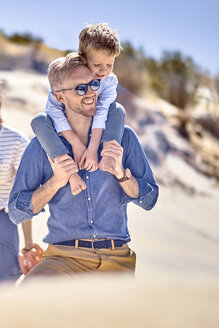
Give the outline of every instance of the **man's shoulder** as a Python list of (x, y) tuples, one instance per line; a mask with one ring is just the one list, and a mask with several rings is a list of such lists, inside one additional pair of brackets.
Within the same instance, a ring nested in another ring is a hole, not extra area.
[(124, 132), (122, 140), (122, 147), (123, 147), (125, 151), (129, 149), (130, 150), (134, 150), (134, 148), (136, 152), (137, 148), (139, 149), (139, 146), (141, 149), (141, 144), (139, 139), (137, 135), (133, 129), (129, 126), (125, 125)]
[(138, 140), (138, 137), (134, 130), (130, 126), (126, 125), (125, 124), (123, 138), (125, 141), (130, 138), (135, 138), (135, 139), (137, 138)]
[(38, 137), (33, 137), (30, 141), (26, 149), (33, 152), (34, 150), (34, 152), (38, 152), (39, 155), (39, 152), (43, 152), (44, 151), (37, 138)]

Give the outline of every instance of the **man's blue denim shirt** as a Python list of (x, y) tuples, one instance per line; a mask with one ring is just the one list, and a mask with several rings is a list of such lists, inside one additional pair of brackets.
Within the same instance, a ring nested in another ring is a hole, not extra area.
[[(80, 170), (78, 173), (87, 185), (87, 189), (75, 196), (72, 195), (69, 183), (60, 189), (48, 203), (50, 214), (48, 221), (48, 233), (44, 238), (44, 242), (49, 243), (55, 243), (75, 239), (118, 239), (126, 241), (130, 241), (130, 237), (127, 225), (127, 204), (132, 201), (144, 209), (149, 210), (155, 205), (158, 197), (158, 187), (154, 178), (153, 174), (137, 136), (131, 128), (125, 127), (124, 135), (122, 141), (122, 145), (124, 149), (123, 156), (123, 162), (124, 168), (129, 168), (139, 184), (139, 198), (135, 199), (130, 197), (125, 193), (115, 177), (110, 173), (99, 170), (99, 169), (91, 173), (85, 170)], [(27, 147), (22, 158), (9, 199), (9, 216), (13, 223), (18, 224), (33, 217), (32, 204), (32, 196), (34, 192), (40, 185), (45, 183), (54, 174), (46, 154), (38, 142), (37, 138), (33, 138)], [(66, 146), (71, 154), (71, 147), (65, 139), (61, 137)]]

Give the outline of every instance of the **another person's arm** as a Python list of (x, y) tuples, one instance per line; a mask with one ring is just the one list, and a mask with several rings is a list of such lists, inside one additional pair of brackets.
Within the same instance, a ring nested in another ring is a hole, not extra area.
[[(29, 221), (22, 222), (22, 228), (24, 239), (24, 247), (19, 254), (19, 263), (22, 273), (26, 274), (32, 268), (41, 260), (43, 255), (43, 251), (38, 244), (33, 244), (32, 235), (32, 224), (31, 220), (27, 220)], [(27, 141), (25, 138), (21, 138), (20, 142), (17, 144), (14, 150), (14, 158), (13, 165), (15, 172), (17, 171), (20, 163), (21, 158), (27, 143)]]
[(35, 243), (33, 245), (32, 236), (32, 224), (31, 220), (27, 220), (29, 221), (22, 222), (22, 227), (24, 238), (24, 248), (22, 248), (19, 254), (19, 263), (22, 273), (26, 275), (36, 264), (40, 262), (43, 256), (43, 250), (39, 245)]
[(29, 250), (33, 248), (32, 233), (32, 224), (31, 220), (27, 220), (29, 221), (22, 222), (22, 229), (24, 237), (24, 248), (25, 250)]

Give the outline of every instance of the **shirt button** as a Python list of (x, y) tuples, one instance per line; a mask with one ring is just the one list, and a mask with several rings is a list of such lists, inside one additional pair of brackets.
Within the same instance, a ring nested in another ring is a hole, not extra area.
[(86, 179), (89, 179), (89, 176), (86, 176)]
[(88, 198), (89, 202), (91, 199), (89, 196)]
[(138, 202), (141, 204), (144, 202), (141, 200)]
[(97, 236), (94, 234), (93, 237), (94, 238)]
[(91, 220), (90, 223), (93, 224), (93, 220)]

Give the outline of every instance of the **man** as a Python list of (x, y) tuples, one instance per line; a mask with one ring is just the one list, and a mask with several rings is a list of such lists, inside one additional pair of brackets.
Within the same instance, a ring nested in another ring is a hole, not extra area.
[[(25, 246), (22, 251), (18, 262), (18, 235), (17, 226), (10, 221), (8, 214), (8, 201), (9, 195), (20, 160), (28, 141), (22, 134), (10, 128), (3, 124), (1, 113), (2, 99), (2, 92), (4, 88), (4, 83), (0, 81), (0, 282), (15, 281), (21, 274), (21, 272), (26, 273), (36, 264), (40, 261), (42, 253), (40, 247), (32, 242), (31, 221), (22, 222), (22, 227), (24, 236)], [(21, 270), (20, 271), (19, 262), (21, 266)], [(37, 253), (39, 249), (40, 254)]]
[[(44, 206), (48, 203), (50, 212), (50, 216), (48, 220), (48, 234), (43, 238), (49, 245), (41, 262), (31, 270), (25, 279), (40, 276), (67, 275), (90, 271), (104, 272), (102, 271), (134, 272), (135, 266), (135, 253), (126, 245), (130, 240), (127, 224), (127, 203), (132, 201), (148, 211), (155, 205), (158, 195), (158, 187), (144, 153), (136, 135), (130, 128), (125, 128), (121, 147), (115, 140), (105, 143), (103, 150), (99, 149), (98, 156), (110, 156), (115, 160), (116, 168), (114, 172), (80, 170), (78, 174), (86, 182), (87, 188), (77, 195), (72, 197), (70, 186), (68, 182), (70, 175), (78, 171), (72, 159), (71, 146), (64, 138), (60, 137), (68, 149), (70, 156), (66, 154), (51, 162), (35, 137), (25, 150), (9, 200), (9, 212), (11, 220), (16, 224), (29, 219), (43, 210)], [(58, 101), (65, 105), (66, 116), (70, 125), (86, 147), (90, 139), (92, 117), (96, 109), (97, 93), (92, 86), (94, 77), (80, 56), (75, 53), (66, 58), (62, 57), (52, 62), (50, 66), (48, 75), (51, 86)], [(115, 103), (111, 106), (120, 106)]]

